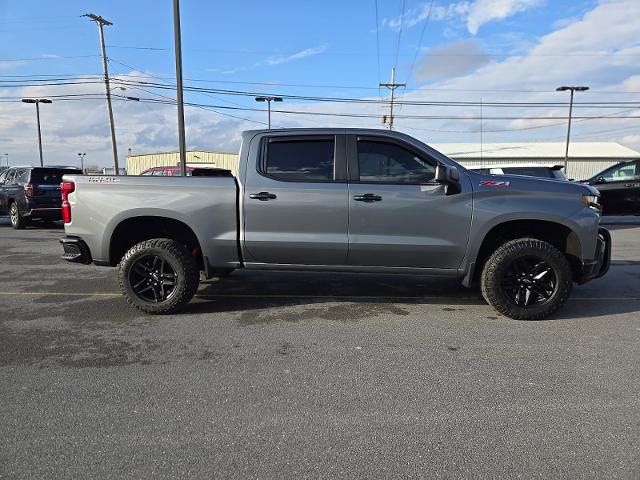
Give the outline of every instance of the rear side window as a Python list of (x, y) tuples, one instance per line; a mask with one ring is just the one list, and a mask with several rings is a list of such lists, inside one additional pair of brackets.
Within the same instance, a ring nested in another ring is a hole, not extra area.
[(327, 182), (334, 181), (334, 139), (326, 139), (288, 140), (271, 141), (267, 143), (266, 160), (263, 165), (263, 173), (273, 178), (286, 181)]
[(59, 185), (62, 181), (62, 176), (66, 174), (80, 174), (79, 170), (67, 169), (44, 169), (41, 168), (37, 169), (33, 169), (31, 172), (30, 179), (31, 183), (50, 185)]
[(436, 166), (407, 149), (395, 144), (363, 140), (359, 140), (358, 145), (358, 154), (359, 176), (360, 182), (373, 183), (414, 184), (424, 184), (432, 181), (435, 177)]

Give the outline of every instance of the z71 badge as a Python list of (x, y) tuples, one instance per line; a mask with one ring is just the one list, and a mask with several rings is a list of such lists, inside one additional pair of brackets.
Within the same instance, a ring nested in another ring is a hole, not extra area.
[(509, 187), (510, 185), (510, 181), (502, 181), (490, 180), (486, 180), (479, 183), (480, 187)]

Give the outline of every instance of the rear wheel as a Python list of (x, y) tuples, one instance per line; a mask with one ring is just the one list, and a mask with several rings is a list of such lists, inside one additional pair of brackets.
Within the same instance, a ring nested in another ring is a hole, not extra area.
[(194, 296), (199, 284), (199, 270), (193, 257), (184, 245), (170, 239), (151, 239), (140, 243), (128, 250), (120, 263), (119, 270), (119, 281), (121, 289), (128, 303), (140, 310), (152, 314), (166, 314), (176, 312)]
[(12, 202), (10, 206), (10, 218), (11, 224), (14, 229), (21, 229), (25, 228), (28, 222), (25, 218), (21, 216), (16, 202)]
[(482, 273), (481, 282), (482, 293), (485, 300), (499, 312), (506, 316), (514, 319), (529, 320), (543, 319), (551, 315), (566, 303), (572, 288), (572, 272), (566, 257), (556, 248), (547, 242), (530, 238), (524, 238), (510, 241), (497, 248), (486, 263)]

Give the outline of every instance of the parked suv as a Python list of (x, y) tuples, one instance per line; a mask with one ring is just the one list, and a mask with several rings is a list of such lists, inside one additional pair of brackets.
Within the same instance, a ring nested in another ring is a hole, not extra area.
[(17, 229), (23, 228), (32, 220), (40, 219), (53, 220), (62, 220), (60, 184), (64, 174), (82, 174), (81, 169), (71, 168), (41, 167), (24, 167), (11, 167), (0, 174), (0, 215), (9, 215), (13, 227)]
[(640, 160), (635, 160), (620, 163), (608, 168), (583, 182), (596, 187), (601, 194), (603, 210), (603, 215), (640, 215)]

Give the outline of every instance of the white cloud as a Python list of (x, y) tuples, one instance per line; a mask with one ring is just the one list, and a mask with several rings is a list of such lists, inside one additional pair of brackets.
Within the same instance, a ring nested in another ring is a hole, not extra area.
[(492, 21), (505, 19), (539, 5), (545, 0), (474, 0), (456, 2), (445, 6), (437, 5), (431, 6), (430, 1), (418, 8), (407, 11), (403, 17), (399, 16), (391, 19), (384, 19), (382, 24), (397, 30), (401, 26), (409, 28), (429, 19), (436, 21), (451, 20), (459, 21), (461, 19), (466, 22), (467, 30), (475, 36), (481, 26)]
[(543, 0), (477, 0), (468, 5), (467, 22), (467, 27), (470, 33), (475, 35), (481, 26), (490, 22), (507, 18), (541, 4)]
[(293, 61), (298, 60), (323, 53), (326, 49), (328, 45), (323, 45), (323, 46), (305, 49), (289, 55), (281, 55), (268, 57), (265, 61), (266, 64), (271, 65), (277, 65)]

